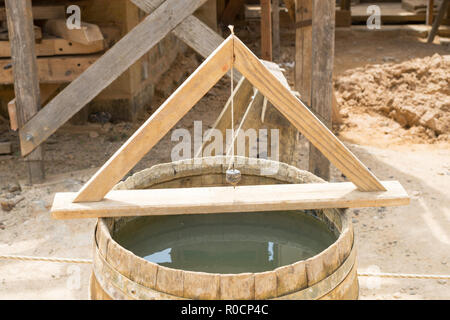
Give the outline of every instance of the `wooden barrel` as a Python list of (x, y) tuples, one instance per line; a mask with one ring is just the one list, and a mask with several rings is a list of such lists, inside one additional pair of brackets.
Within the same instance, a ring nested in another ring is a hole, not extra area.
[[(323, 299), (357, 299), (359, 294), (356, 259), (352, 224), (349, 216), (343, 209), (327, 209), (325, 210), (309, 210), (307, 213), (324, 222), (337, 236), (337, 240), (322, 252), (308, 259), (262, 273), (218, 274), (187, 271), (174, 269), (155, 264), (137, 256), (117, 243), (114, 239), (115, 234), (123, 227), (139, 217), (113, 218), (99, 218), (95, 233), (93, 274), (91, 278), (90, 293), (92, 299)], [(181, 161), (158, 165), (140, 172), (117, 185), (115, 189), (137, 189), (212, 186), (226, 185), (224, 174), (228, 166), (227, 157), (216, 157)], [(242, 173), (241, 185), (296, 183), (319, 183), (324, 181), (310, 173), (285, 164), (268, 160), (243, 158), (238, 157), (235, 165)]]

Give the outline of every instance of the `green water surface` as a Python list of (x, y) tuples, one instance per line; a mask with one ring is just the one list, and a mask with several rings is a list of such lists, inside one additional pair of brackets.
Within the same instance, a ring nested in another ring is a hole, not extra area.
[(114, 237), (120, 244), (137, 255), (149, 261), (168, 267), (192, 271), (215, 273), (225, 273), (264, 272), (314, 256), (325, 249), (336, 241), (337, 237), (323, 222), (301, 211), (289, 212), (239, 213), (149, 217), (139, 218), (123, 227)]

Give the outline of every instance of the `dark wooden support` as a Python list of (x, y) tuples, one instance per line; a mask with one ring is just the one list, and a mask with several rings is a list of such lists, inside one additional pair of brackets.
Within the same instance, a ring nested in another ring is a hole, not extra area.
[(295, 89), (300, 93), (302, 101), (308, 106), (311, 106), (311, 75), (312, 35), (312, 0), (296, 0), (295, 3), (296, 46), (295, 55)]
[(437, 16), (434, 21), (432, 28), (429, 35), (428, 42), (428, 43), (432, 43), (433, 42), (435, 37), (442, 22), (449, 6), (450, 0), (444, 0), (442, 3)]
[(280, 0), (272, 0), (272, 11), (273, 11), (272, 15), (273, 21), (272, 20), (273, 30), (273, 56), (274, 60), (278, 60), (280, 57), (280, 45), (281, 47), (280, 40)]
[[(312, 67), (311, 104), (312, 110), (321, 121), (329, 128), (331, 129), (332, 119), (333, 84), (332, 82), (334, 59), (335, 27), (335, 0), (313, 0), (313, 10), (312, 37), (313, 41), (312, 52)], [(310, 144), (309, 165), (309, 171), (321, 177), (326, 180), (330, 181), (330, 162), (317, 148)]]
[[(13, 65), (14, 82), (17, 112), (17, 119), (19, 128), (23, 127), (39, 110), (40, 106), (40, 93), (35, 48), (35, 39), (31, 0), (5, 0), (6, 10)], [(26, 157), (29, 173), (29, 180), (30, 184), (42, 182), (45, 178), (43, 159), (44, 149), (41, 145)]]
[(226, 25), (235, 23), (234, 22), (235, 18), (241, 10), (243, 8), (245, 1), (243, 0), (230, 0), (225, 9), (222, 16), (222, 23)]
[(272, 21), (271, 4), (271, 0), (260, 0), (261, 8), (261, 56), (263, 60), (271, 61), (273, 60), (272, 43)]
[(434, 0), (428, 0), (426, 16), (426, 23), (427, 25), (431, 25), (433, 24), (434, 8)]

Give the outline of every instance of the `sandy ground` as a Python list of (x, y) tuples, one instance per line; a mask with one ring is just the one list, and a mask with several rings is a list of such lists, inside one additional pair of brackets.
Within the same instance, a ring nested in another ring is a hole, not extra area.
[[(396, 138), (384, 137), (382, 145), (374, 132), (378, 129), (375, 120), (364, 129), (353, 133), (350, 129), (340, 136), (353, 152), (382, 180), (399, 180), (413, 198), (409, 207), (389, 208), (376, 208), (352, 210), (358, 248), (359, 270), (364, 271), (406, 273), (450, 274), (450, 198), (447, 191), (450, 186), (450, 149), (448, 144), (404, 144)], [(102, 126), (95, 124), (80, 127), (66, 126), (55, 134), (46, 144), (46, 168), (51, 180), (42, 186), (26, 187), (26, 165), (18, 159), (18, 148), (16, 135), (8, 131), (5, 125), (0, 125), (0, 138), (14, 141), (15, 154), (10, 158), (0, 156), (0, 198), (7, 198), (11, 201), (21, 201), (10, 211), (0, 211), (0, 255), (5, 254), (76, 258), (91, 258), (94, 220), (56, 221), (50, 218), (49, 209), (55, 192), (79, 190), (83, 184), (136, 129), (140, 124), (120, 124)], [(53, 263), (0, 261), (0, 299), (88, 299), (88, 285), (91, 269), (90, 265), (62, 265)], [(351, 34), (338, 33), (335, 77), (347, 70), (373, 63), (383, 63), (383, 58), (403, 60), (418, 57), (432, 56), (435, 52), (444, 55), (450, 53), (447, 48), (437, 45), (425, 45), (415, 37), (400, 33), (390, 38), (381, 34), (356, 32)], [(448, 281), (425, 280), (360, 278), (361, 299), (450, 299), (450, 285)], [(228, 96), (228, 82), (223, 79), (176, 127), (192, 128), (194, 120), (203, 120), (206, 127), (213, 122)], [(137, 171), (157, 163), (169, 161), (172, 143), (169, 134), (145, 157), (133, 171)], [(292, 67), (293, 42), (291, 36), (283, 37), (283, 49), (282, 62), (292, 80)], [(307, 158), (307, 143), (303, 139), (298, 151), (300, 168), (306, 168)], [(251, 27), (241, 34), (243, 38), (253, 44), (252, 49), (258, 52), (258, 48), (254, 41), (258, 34)], [(333, 168), (333, 181), (343, 181), (341, 174)], [(159, 101), (148, 107), (154, 111)], [(23, 189), (17, 191), (17, 184)], [(187, 64), (186, 68), (195, 68)]]

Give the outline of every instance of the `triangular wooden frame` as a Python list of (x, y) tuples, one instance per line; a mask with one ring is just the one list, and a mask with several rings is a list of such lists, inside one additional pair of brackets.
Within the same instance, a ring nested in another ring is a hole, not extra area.
[[(396, 205), (407, 204), (409, 200), (408, 196), (399, 183), (392, 184), (379, 181), (337, 137), (296, 97), (282, 84), (252, 52), (234, 35), (230, 35), (133, 135), (99, 170), (76, 195), (72, 194), (56, 197), (53, 212), (54, 216), (62, 218), (83, 217), (80, 212), (91, 212), (84, 217), (93, 217), (108, 216), (108, 212), (99, 210), (99, 203), (90, 207), (74, 205), (102, 201), (106, 195), (151, 149), (233, 66), (259, 90), (270, 102), (356, 186), (358, 190), (354, 187), (349, 189), (349, 185), (344, 183), (338, 184), (347, 187), (340, 189), (345, 193), (337, 195), (340, 199), (348, 193), (374, 192), (373, 201), (365, 204), (370, 206), (383, 205)], [(112, 210), (110, 201), (108, 209), (114, 217), (120, 214), (120, 210)], [(345, 207), (353, 207), (345, 198)], [(320, 192), (327, 192), (322, 185)], [(370, 194), (365, 194), (364, 199), (370, 198)], [(148, 206), (154, 209), (155, 203)], [(135, 207), (139, 206), (138, 202), (134, 203)]]

